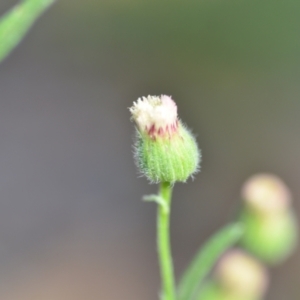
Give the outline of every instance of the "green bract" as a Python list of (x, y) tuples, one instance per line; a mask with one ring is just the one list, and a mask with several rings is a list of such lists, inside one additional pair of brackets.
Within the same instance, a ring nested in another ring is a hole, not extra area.
[(184, 182), (199, 169), (199, 162), (201, 157), (195, 139), (190, 131), (183, 125), (179, 121), (178, 128), (178, 132), (172, 135), (172, 137), (158, 137), (154, 139), (149, 136), (138, 131), (137, 132), (135, 147), (135, 155), (136, 163), (143, 175), (145, 175), (152, 183), (165, 182), (170, 182), (172, 183), (178, 181)]
[(248, 251), (254, 254), (262, 260), (272, 265), (280, 263), (292, 253), (296, 246), (298, 234), (296, 218), (290, 210), (274, 216), (263, 216), (249, 210), (245, 209), (241, 217), (241, 222), (243, 223), (245, 231), (241, 243)]

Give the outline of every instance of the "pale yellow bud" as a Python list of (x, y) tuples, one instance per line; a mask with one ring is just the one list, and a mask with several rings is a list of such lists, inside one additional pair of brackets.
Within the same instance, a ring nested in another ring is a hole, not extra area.
[(282, 180), (276, 176), (271, 174), (259, 174), (251, 177), (246, 181), (242, 189), (242, 197), (248, 206), (256, 211), (260, 213), (267, 214), (275, 213), (284, 211), (289, 208), (291, 201), (291, 196), (290, 192), (288, 188)]
[(232, 250), (223, 256), (219, 262), (216, 268), (216, 278), (224, 290), (230, 295), (235, 295), (237, 299), (260, 299), (264, 295), (266, 291), (268, 286), (269, 280), (268, 274), (266, 270), (257, 260), (250, 256), (246, 253), (240, 250)]

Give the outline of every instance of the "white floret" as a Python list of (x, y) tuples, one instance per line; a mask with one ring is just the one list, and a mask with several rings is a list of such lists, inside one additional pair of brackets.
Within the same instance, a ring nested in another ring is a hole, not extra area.
[(133, 105), (130, 109), (130, 111), (134, 120), (137, 124), (140, 130), (149, 130), (153, 125), (157, 130), (160, 129), (165, 130), (170, 127), (175, 126), (177, 119), (177, 107), (175, 103), (170, 96), (163, 95), (161, 96), (151, 96), (139, 98)]

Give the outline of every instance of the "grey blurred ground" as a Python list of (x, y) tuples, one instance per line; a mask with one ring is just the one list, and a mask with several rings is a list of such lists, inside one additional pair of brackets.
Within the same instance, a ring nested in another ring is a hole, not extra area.
[[(299, 213), (300, 179), (300, 99), (300, 1), (294, 1), (160, 1), (143, 2), (134, 0), (112, 1), (73, 1), (61, 0), (41, 18), (25, 40), (0, 67), (0, 290), (0, 298), (6, 300), (69, 300), (95, 299), (108, 300), (148, 300), (157, 299), (159, 284), (155, 247), (155, 206), (140, 202), (142, 194), (155, 192), (156, 188), (137, 176), (132, 160), (131, 147), (133, 129), (127, 108), (140, 96), (165, 93), (173, 96), (178, 103), (180, 116), (197, 134), (203, 154), (202, 171), (193, 182), (175, 187), (172, 226), (172, 237), (177, 274), (181, 272), (200, 244), (214, 231), (234, 217), (240, 203), (239, 190), (242, 183), (250, 174), (262, 171), (274, 172), (283, 178), (293, 191), (295, 206)], [(272, 284), (268, 300), (299, 300), (300, 251), (272, 273)], [(1, 0), (0, 13), (17, 2)]]

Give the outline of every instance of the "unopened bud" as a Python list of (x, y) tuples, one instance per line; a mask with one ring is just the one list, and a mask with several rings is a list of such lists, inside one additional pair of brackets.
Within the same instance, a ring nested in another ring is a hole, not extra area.
[(142, 174), (146, 176), (150, 181), (155, 183), (162, 182), (168, 182), (173, 183), (177, 181), (185, 182), (187, 179), (198, 171), (201, 155), (194, 137), (190, 131), (181, 123), (177, 116), (177, 107), (174, 101), (169, 96), (164, 95), (160, 96), (151, 96), (140, 98), (136, 101), (130, 109), (133, 119), (137, 126), (137, 135), (135, 145), (135, 157), (136, 163)]
[(242, 196), (245, 203), (241, 216), (241, 220), (244, 226), (244, 234), (242, 238), (241, 243), (245, 248), (269, 264), (277, 264), (289, 256), (294, 249), (297, 241), (298, 232), (296, 219), (293, 211), (291, 207), (291, 196), (288, 187), (277, 177), (273, 175), (263, 174), (251, 177), (245, 184), (242, 190)]
[(291, 203), (291, 196), (290, 192), (288, 188), (282, 180), (276, 176), (271, 174), (259, 174), (251, 177), (247, 180), (243, 186), (242, 191), (242, 197), (246, 204), (248, 206), (259, 213), (264, 214), (268, 214), (274, 213), (281, 212), (289, 208)]
[(221, 258), (216, 267), (213, 276), (203, 287), (200, 291), (200, 296), (198, 300), (262, 300), (268, 288), (269, 280), (269, 276), (266, 268), (255, 259), (244, 252), (240, 250), (232, 250), (227, 253)]
[(218, 281), (224, 290), (228, 291), (229, 294), (239, 296), (238, 300), (239, 299), (259, 299), (264, 295), (267, 289), (269, 280), (267, 271), (258, 261), (244, 252), (237, 250), (232, 250), (224, 255), (219, 262), (216, 269), (216, 277)]

